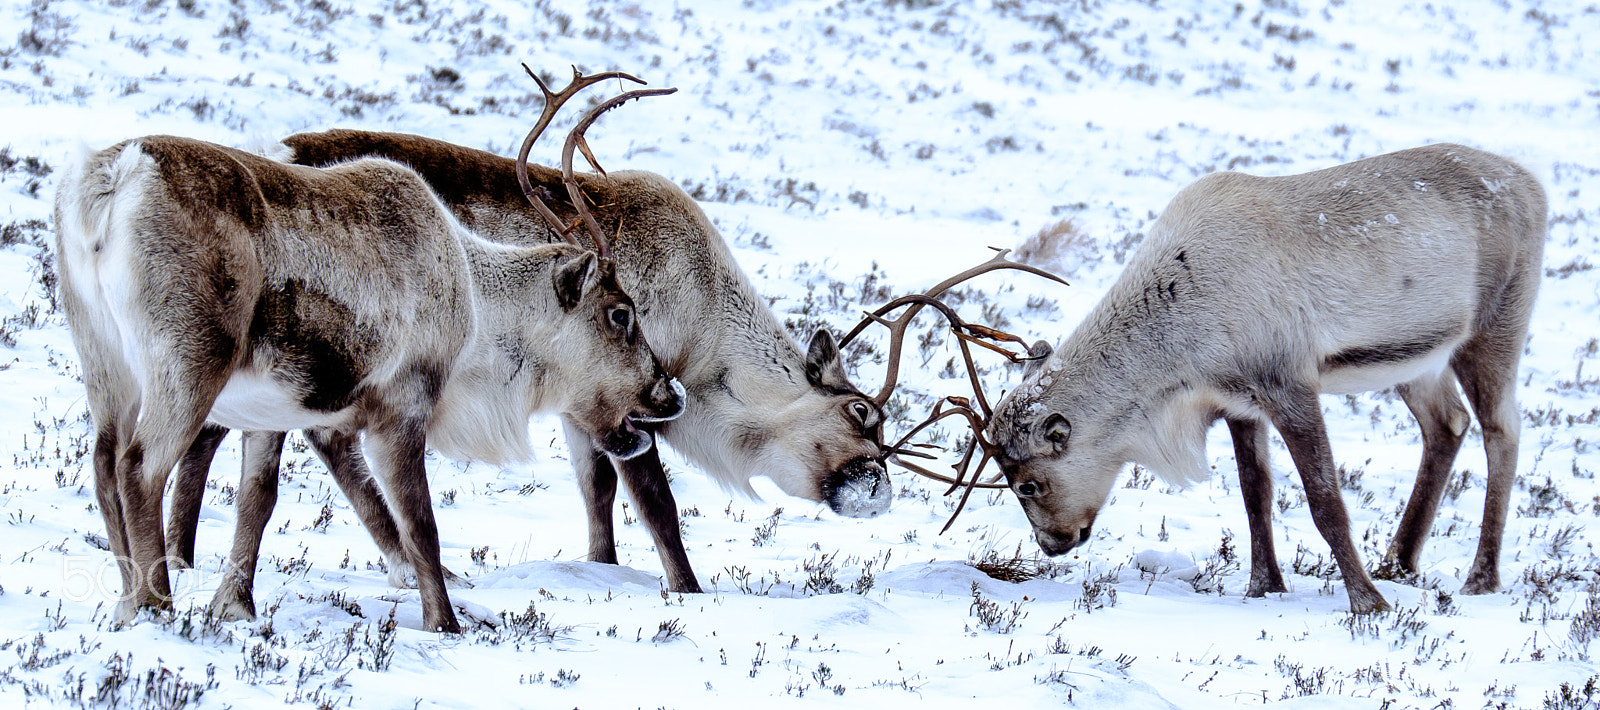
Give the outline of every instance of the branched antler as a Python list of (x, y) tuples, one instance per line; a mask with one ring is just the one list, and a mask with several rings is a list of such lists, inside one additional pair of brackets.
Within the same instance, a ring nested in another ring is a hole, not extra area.
[(550, 228), (568, 242), (580, 246), (586, 246), (571, 233), (580, 224), (587, 228), (596, 250), (602, 256), (609, 256), (609, 243), (593, 215), (576, 181), (572, 165), (573, 149), (580, 151), (591, 166), (600, 174), (605, 175), (587, 144), (583, 133), (601, 114), (632, 99), (674, 93), (676, 89), (658, 89), (629, 91), (605, 101), (588, 111), (568, 134), (562, 153), (562, 171), (563, 181), (578, 217), (571, 225), (565, 224), (538, 195), (528, 175), (527, 160), (533, 144), (542, 134), (562, 106), (583, 89), (609, 79), (620, 79), (644, 85), (648, 83), (624, 72), (604, 72), (586, 76), (573, 66), (573, 79), (560, 92), (552, 92), (540, 77), (524, 63), (523, 68), (537, 84), (544, 96), (545, 104), (540, 117), (522, 143), (516, 162), (516, 174), (524, 195)]
[[(1067, 285), (1061, 278), (1041, 269), (1007, 259), (1010, 250), (995, 249), (998, 253), (988, 261), (948, 278), (923, 293), (897, 299), (869, 314), (842, 338), (839, 346), (847, 345), (871, 323), (881, 324), (890, 329), (890, 350), (885, 384), (873, 400), (880, 408), (886, 404), (897, 383), (900, 359), (906, 330), (924, 305), (935, 305), (951, 322), (966, 355), (966, 342), (978, 342), (966, 336), (1022, 343), (1021, 339), (987, 327), (966, 324), (937, 298), (958, 284), (982, 274), (1001, 269), (1016, 269), (1037, 275)], [(968, 356), (969, 371), (978, 397), (987, 417), (988, 409)], [(882, 317), (906, 305), (910, 306), (903, 315), (891, 322)], [(1004, 353), (1003, 349), (983, 343), (985, 347)], [(1015, 362), (1022, 361), (1015, 356), (1007, 355)]]
[[(952, 396), (940, 399), (928, 417), (913, 427), (891, 446), (886, 447), (886, 456), (897, 464), (918, 474), (950, 485), (945, 495), (965, 487), (959, 504), (941, 532), (947, 531), (977, 488), (994, 489), (1007, 488), (999, 480), (1003, 474), (997, 472), (989, 481), (980, 481), (984, 469), (998, 451), (998, 447), (983, 436), (992, 412), (973, 361), (970, 345), (974, 344), (1000, 354), (1015, 363), (1034, 359), (1027, 351), (1023, 338), (983, 325), (968, 323), (937, 297), (960, 283), (987, 272), (1008, 268), (1027, 272), (1064, 284), (1068, 282), (1044, 270), (1007, 259), (1008, 250), (997, 250), (997, 254), (988, 261), (949, 278), (923, 293), (902, 296), (870, 313), (840, 340), (842, 348), (872, 323), (883, 325), (890, 330), (890, 347), (885, 384), (873, 401), (881, 408), (886, 404), (897, 383), (904, 338), (913, 319), (924, 306), (933, 308), (947, 320), (957, 341), (973, 392), (973, 400)], [(912, 438), (941, 420), (958, 416), (965, 419), (973, 434), (972, 442), (966, 447), (952, 477), (930, 471), (921, 465), (905, 461), (907, 457), (930, 459), (934, 457), (926, 453), (907, 448)], [(1007, 349), (1000, 343), (1016, 343), (1023, 346), (1025, 353), (1019, 354)], [(900, 308), (907, 308), (902, 315), (890, 321), (884, 316)], [(974, 470), (970, 464), (980, 450), (981, 455)]]
[(633, 90), (611, 98), (594, 107), (582, 117), (569, 134), (562, 151), (562, 171), (563, 181), (573, 205), (595, 240), (600, 256), (609, 256), (609, 245), (599, 224), (587, 205), (587, 200), (576, 180), (572, 165), (574, 147), (579, 148), (590, 165), (601, 174), (606, 174), (595, 160), (584, 137), (584, 132), (604, 113), (634, 99), (652, 96), (668, 95), (677, 92), (676, 88)]

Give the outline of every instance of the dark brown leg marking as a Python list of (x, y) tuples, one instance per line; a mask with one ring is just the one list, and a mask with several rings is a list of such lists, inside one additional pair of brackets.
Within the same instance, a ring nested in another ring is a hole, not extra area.
[(216, 452), (229, 430), (207, 423), (181, 459), (172, 489), (167, 528), (167, 544), (169, 563), (175, 567), (192, 568), (194, 564), (195, 544), (199, 516), (203, 503), (210, 468)]
[(1352, 612), (1363, 613), (1385, 611), (1391, 608), (1376, 588), (1363, 566), (1351, 534), (1348, 514), (1343, 501), (1328, 436), (1316, 392), (1312, 387), (1284, 385), (1265, 399), (1272, 408), (1273, 423), (1283, 437), (1302, 478), (1313, 520), (1319, 531), (1330, 546), (1345, 581)]
[(626, 461), (614, 461), (622, 479), (639, 510), (639, 517), (653, 537), (667, 578), (668, 588), (673, 591), (699, 594), (702, 590), (691, 568), (681, 537), (679, 513), (657, 449), (653, 447), (646, 452)]
[(1424, 444), (1423, 454), (1416, 480), (1398, 528), (1387, 553), (1375, 576), (1380, 578), (1401, 580), (1415, 577), (1420, 571), (1420, 556), (1434, 521), (1455, 460), (1471, 421), (1452, 374), (1446, 373), (1437, 380), (1409, 383), (1396, 388), (1418, 422)]
[(1246, 597), (1262, 597), (1269, 593), (1281, 593), (1287, 590), (1275, 552), (1272, 527), (1273, 489), (1269, 456), (1268, 429), (1266, 423), (1253, 420), (1238, 420), (1228, 419), (1227, 423), (1234, 445), (1240, 481), (1251, 537), (1251, 575)]

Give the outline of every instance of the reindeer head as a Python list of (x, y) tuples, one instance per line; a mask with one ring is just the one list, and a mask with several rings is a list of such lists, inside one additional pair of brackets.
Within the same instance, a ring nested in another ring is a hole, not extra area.
[(1053, 349), (1041, 340), (1029, 350), (1035, 360), (1027, 366), (1022, 383), (1000, 403), (983, 435), (993, 444), (995, 460), (1030, 521), (1041, 549), (1050, 556), (1063, 554), (1089, 539), (1095, 519), (1107, 500), (1118, 473), (1127, 459), (1115, 443), (1126, 427), (1097, 411), (1104, 398), (1093, 392), (1081, 393), (1073, 389), (1074, 380), (1083, 380), (1048, 364)]
[(779, 409), (758, 429), (753, 428), (740, 437), (753, 470), (760, 470), (789, 495), (825, 502), (834, 512), (847, 517), (874, 517), (888, 510), (894, 494), (881, 454), (883, 416), (880, 404), (848, 382), (837, 342), (827, 329), (819, 329), (811, 338), (805, 358), (805, 380), (809, 386), (799, 398), (773, 402)]
[[(936, 404), (932, 413), (893, 444), (884, 448), (886, 457), (913, 472), (951, 485), (947, 495), (964, 485), (966, 489), (955, 512), (945, 527), (947, 531), (975, 488), (998, 488), (994, 480), (981, 484), (978, 479), (989, 460), (999, 455), (998, 449), (986, 439), (983, 431), (992, 414), (971, 357), (969, 345), (975, 344), (1003, 355), (1014, 362), (1036, 362), (1049, 354), (1048, 350), (1017, 355), (998, 343), (1022, 343), (1020, 338), (982, 325), (966, 323), (937, 297), (956, 285), (981, 274), (1000, 269), (1022, 270), (1065, 284), (1063, 280), (1047, 272), (1008, 260), (1005, 250), (988, 261), (943, 281), (924, 293), (900, 297), (872, 312), (844, 338), (847, 343), (873, 321), (890, 329), (888, 370), (884, 387), (872, 401), (880, 409), (886, 402), (896, 386), (901, 351), (907, 328), (922, 307), (932, 307), (947, 320), (961, 350), (975, 398), (947, 397)], [(933, 458), (927, 454), (908, 447), (910, 441), (925, 428), (951, 416), (962, 416), (973, 429), (973, 440), (956, 466), (954, 478), (935, 473), (920, 465), (906, 461), (906, 457)], [(982, 455), (970, 478), (966, 477), (975, 453), (981, 450)], [(889, 322), (884, 316), (901, 308), (907, 309), (899, 318)]]
[[(559, 266), (553, 273), (558, 302), (568, 315), (562, 326), (580, 331), (562, 339), (570, 351), (559, 360), (584, 372), (575, 374), (594, 396), (572, 403), (564, 413), (608, 453), (627, 460), (651, 448), (654, 436), (636, 427), (635, 423), (665, 422), (677, 417), (683, 410), (685, 395), (683, 387), (663, 371), (638, 327), (633, 302), (618, 284), (608, 241), (575, 178), (572, 164), (575, 150), (580, 150), (596, 171), (604, 174), (584, 140), (584, 131), (606, 112), (636, 98), (671, 94), (677, 89), (635, 90), (605, 100), (584, 114), (566, 137), (562, 154), (562, 177), (579, 218), (572, 224), (564, 224), (533, 190), (527, 168), (528, 153), (564, 103), (588, 86), (613, 78), (645, 83), (620, 71), (585, 76), (574, 67), (574, 79), (559, 92), (553, 92), (526, 64), (522, 65), (543, 92), (545, 103), (541, 115), (523, 142), (516, 163), (516, 173), (526, 198), (553, 231), (575, 246), (587, 248), (572, 232), (580, 227), (586, 229), (594, 247)], [(588, 337), (597, 328), (602, 338)]]
[(608, 453), (626, 460), (649, 449), (654, 439), (634, 424), (667, 421), (682, 414), (685, 396), (681, 384), (669, 377), (656, 359), (637, 323), (633, 302), (617, 282), (614, 262), (585, 250), (559, 263), (552, 272), (556, 298), (564, 314), (551, 337), (557, 354), (549, 367), (568, 371), (560, 380), (577, 383), (562, 413), (583, 430)]

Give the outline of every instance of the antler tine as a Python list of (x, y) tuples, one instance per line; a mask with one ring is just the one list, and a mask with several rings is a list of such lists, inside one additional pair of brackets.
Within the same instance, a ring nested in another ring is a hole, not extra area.
[(610, 256), (609, 244), (598, 222), (589, 209), (585, 198), (576, 180), (572, 166), (573, 152), (580, 144), (584, 145), (585, 156), (595, 165), (582, 135), (602, 114), (631, 100), (645, 97), (669, 95), (676, 92), (677, 88), (664, 88), (629, 91), (602, 102), (586, 113), (569, 133), (562, 151), (562, 175), (570, 200), (595, 241), (595, 248), (602, 257)]
[[(968, 405), (962, 404), (959, 398), (948, 397), (938, 401), (929, 416), (902, 436), (896, 443), (889, 447), (890, 455), (896, 464), (925, 477), (952, 485), (945, 495), (968, 483), (965, 479), (965, 471), (969, 464), (972, 448), (967, 450), (961, 463), (956, 467), (957, 477), (953, 478), (930, 471), (919, 465), (901, 460), (900, 455), (908, 453), (903, 448), (909, 440), (926, 428), (939, 421), (952, 416), (960, 416), (966, 419), (969, 425), (976, 426), (975, 414)], [(979, 483), (977, 487), (988, 488), (1006, 488), (1004, 484), (996, 485), (993, 481), (986, 483)], [(975, 435), (974, 445), (983, 445), (987, 451), (988, 443), (982, 441), (981, 432)], [(943, 409), (946, 403), (953, 405), (951, 409)]]
[(972, 478), (950, 518), (940, 532), (941, 535), (949, 529), (964, 508), (973, 491), (979, 486), (979, 478), (985, 466), (993, 457), (991, 453), (986, 450)]
[[(889, 351), (885, 385), (873, 399), (878, 407), (883, 408), (897, 383), (901, 352), (906, 332), (918, 308), (923, 305), (933, 306), (950, 322), (953, 328), (958, 328), (966, 324), (953, 309), (934, 298), (920, 294), (912, 294), (898, 298), (868, 314), (866, 319), (848, 334), (841, 343), (847, 343), (869, 323), (875, 322), (883, 325), (890, 330)], [(887, 320), (882, 317), (895, 310), (908, 305), (915, 307), (894, 320)]]
[(609, 79), (620, 79), (642, 84), (647, 83), (627, 73), (614, 71), (585, 76), (574, 65), (572, 81), (559, 92), (553, 92), (527, 64), (523, 63), (523, 68), (539, 87), (544, 97), (544, 105), (540, 117), (521, 145), (516, 162), (516, 172), (519, 183), (525, 197), (546, 222), (550, 228), (570, 243), (583, 246), (578, 240), (569, 233), (569, 229), (536, 194), (528, 176), (527, 159), (533, 145), (548, 126), (562, 105), (583, 89)]
[[(885, 384), (873, 401), (880, 407), (884, 406), (897, 384), (900, 356), (906, 331), (911, 321), (925, 305), (935, 307), (949, 319), (961, 342), (966, 342), (960, 331), (964, 329), (977, 336), (1022, 343), (1022, 339), (985, 327), (975, 327), (967, 324), (939, 300), (939, 296), (960, 283), (985, 273), (1001, 269), (1014, 269), (1041, 276), (1065, 285), (1066, 281), (1044, 270), (1007, 259), (1010, 250), (996, 249), (996, 255), (985, 262), (946, 279), (923, 293), (899, 298), (869, 314), (840, 340), (840, 347), (847, 345), (873, 321), (890, 328), (890, 350)], [(968, 351), (962, 346), (975, 391), (987, 414), (987, 408)], [(893, 321), (885, 321), (881, 317), (906, 304), (910, 306), (903, 315)], [(1007, 354), (1008, 359), (1018, 362), (1018, 356)]]

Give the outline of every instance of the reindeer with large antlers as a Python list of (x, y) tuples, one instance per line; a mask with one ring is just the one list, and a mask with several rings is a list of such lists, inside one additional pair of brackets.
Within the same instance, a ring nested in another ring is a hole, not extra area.
[[(594, 163), (582, 133), (594, 121), (581, 118), (563, 145), (561, 169), (527, 164), (529, 150), (561, 104), (582, 88), (612, 77), (638, 81), (619, 72), (585, 76), (575, 71), (573, 82), (557, 93), (540, 83), (547, 105), (515, 160), (417, 136), (344, 130), (295, 135), (285, 140), (295, 162), (323, 166), (366, 156), (384, 156), (412, 165), (465, 225), (487, 238), (514, 243), (552, 240), (584, 223), (591, 234), (605, 233), (622, 282), (638, 303), (642, 326), (668, 371), (685, 386), (688, 403), (683, 417), (648, 428), (724, 486), (749, 491), (749, 478), (765, 474), (791, 495), (824, 502), (842, 516), (871, 517), (886, 510), (892, 497), (882, 439), (882, 410), (896, 378), (873, 398), (847, 380), (836, 340), (826, 329), (817, 331), (802, 350), (768, 309), (700, 208), (676, 185), (657, 175), (633, 170), (584, 175), (571, 169), (575, 150)], [(616, 564), (613, 507), (619, 481), (627, 486), (660, 555), (669, 588), (683, 593), (701, 590), (681, 541), (676, 503), (655, 450), (630, 459), (611, 456), (580, 428), (567, 423), (567, 439), (589, 516), (589, 559)], [(175, 499), (172, 518), (177, 557), (191, 559), (200, 498)], [(358, 480), (344, 486), (357, 512), (383, 509), (370, 503), (374, 494)], [(181, 475), (204, 481), (212, 449), (196, 448)], [(392, 525), (381, 516), (361, 517), (381, 549), (393, 538)], [(246, 466), (276, 467), (275, 459), (246, 455)], [(934, 295), (979, 272), (942, 284)], [(616, 96), (603, 107), (642, 94), (632, 93)], [(177, 488), (198, 493), (203, 487), (189, 482)], [(567, 193), (565, 204), (548, 197)]]
[[(448, 600), (423, 460), (425, 442), (455, 457), (505, 462), (531, 456), (525, 422), (536, 411), (558, 412), (610, 455), (626, 460), (650, 448), (653, 439), (634, 424), (669, 419), (682, 412), (683, 390), (666, 376), (634, 319), (635, 305), (617, 284), (614, 262), (573, 244), (520, 247), (486, 241), (462, 228), (417, 173), (391, 160), (368, 158), (322, 169), (287, 164), (187, 138), (153, 136), (129, 141), (88, 157), (65, 178), (56, 203), (62, 300), (83, 365), (95, 430), (96, 491), (124, 585), (118, 621), (130, 621), (140, 607), (172, 608), (160, 509), (166, 476), (186, 449), (213, 449), (219, 426), (268, 433), (301, 427), (333, 469), (359, 481), (376, 518), (388, 521), (392, 560), (415, 570), (427, 629), (460, 630)], [(249, 583), (276, 483), (279, 436), (251, 438), (246, 460), (274, 462), (270, 477), (250, 479), (231, 572), (212, 607), (226, 619), (254, 616)], [(361, 462), (356, 435), (363, 430), (384, 492), (378, 491)], [(179, 487), (204, 483), (183, 476)]]

